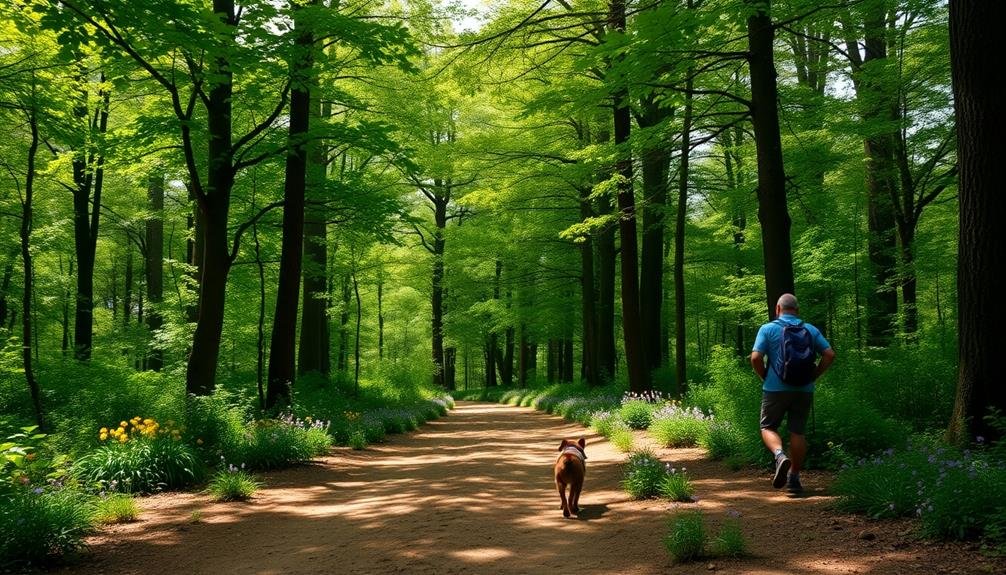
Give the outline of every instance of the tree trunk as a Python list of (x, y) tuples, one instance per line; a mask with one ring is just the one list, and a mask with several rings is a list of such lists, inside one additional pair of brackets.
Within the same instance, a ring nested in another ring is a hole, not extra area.
[[(734, 272), (737, 277), (743, 277), (745, 272), (741, 254), (741, 250), (746, 240), (745, 234), (746, 224), (746, 211), (743, 198), (746, 193), (742, 186), (746, 180), (742, 167), (742, 160), (737, 150), (742, 142), (743, 132), (737, 128), (736, 139), (730, 130), (724, 131), (721, 136), (724, 153), (724, 162), (727, 184), (732, 196), (731, 207), (731, 217), (733, 229), (733, 246), (736, 260)], [(750, 350), (745, 344), (745, 319), (744, 315), (738, 315), (735, 330), (735, 351), (738, 356), (749, 356)]]
[(501, 378), (504, 385), (509, 386), (513, 384), (515, 335), (513, 327), (508, 327), (505, 332), (504, 349), (502, 360)]
[(379, 360), (383, 360), (384, 356), (384, 326), (383, 303), (383, 281), (378, 281), (377, 288), (378, 325), (378, 342)]
[(260, 409), (266, 410), (266, 400), (264, 384), (265, 350), (265, 330), (266, 298), (265, 267), (261, 255), (261, 246), (256, 222), (252, 226), (252, 232), (255, 249), (255, 261), (259, 279), (259, 301), (257, 326), (256, 383)]
[[(209, 90), (205, 105), (207, 114), (207, 184), (204, 196), (199, 197), (204, 242), (199, 295), (198, 318), (186, 372), (186, 392), (195, 395), (210, 395), (215, 387), (215, 377), (219, 356), (225, 308), (227, 279), (232, 263), (229, 251), (230, 235), (228, 231), (230, 196), (234, 181), (232, 117), (233, 73), (226, 56), (219, 56), (213, 59), (207, 79)], [(219, 23), (234, 27), (237, 22), (233, 0), (213, 0), (213, 13)]]
[(348, 335), (349, 309), (351, 294), (351, 290), (350, 277), (347, 275), (343, 277), (342, 286), (342, 309), (340, 317), (340, 338), (337, 365), (338, 372), (348, 372)]
[[(615, 228), (611, 225), (607, 225), (598, 231), (596, 238), (598, 296), (597, 303), (597, 340), (596, 344), (599, 382), (606, 383), (614, 380), (616, 367), (615, 326), (614, 314), (616, 267)], [(613, 213), (610, 198), (602, 194), (597, 201), (598, 215), (607, 215)], [(599, 131), (595, 141), (600, 144), (608, 143), (610, 136), (606, 131)], [(607, 169), (598, 176), (599, 181), (608, 180)]]
[(360, 337), (362, 313), (362, 307), (357, 276), (355, 270), (352, 273), (352, 281), (355, 298), (356, 308), (355, 343), (354, 348), (354, 395), (359, 396), (360, 358)]
[(456, 389), (456, 363), (457, 349), (454, 347), (449, 347), (444, 349), (445, 388), (450, 391)]
[(901, 283), (904, 323), (904, 332), (907, 339), (914, 342), (917, 338), (918, 326), (917, 291), (917, 275), (915, 271), (915, 258), (914, 247), (915, 231), (914, 227), (902, 226), (899, 234), (901, 239), (900, 249), (901, 253), (901, 264), (903, 268)]
[[(631, 126), (631, 119), (628, 98), (628, 89), (624, 86), (619, 86), (612, 95), (614, 108), (614, 143), (619, 149), (614, 172), (619, 176), (617, 199), (619, 214), (619, 223), (621, 270), (621, 288), (623, 335), (625, 358), (629, 379), (629, 390), (638, 392), (650, 389), (651, 383), (645, 371), (645, 361), (642, 339), (638, 266), (637, 227), (633, 182), (631, 151), (628, 144)], [(609, 32), (624, 34), (626, 22), (625, 0), (610, 0), (608, 19)]]
[(567, 336), (563, 341), (561, 364), (562, 368), (561, 378), (563, 382), (568, 382), (570, 383), (574, 381), (574, 363), (573, 359), (574, 355), (574, 351), (573, 340), (571, 336)]
[(33, 267), (30, 242), (32, 228), (35, 164), (39, 142), (36, 105), (38, 98), (36, 91), (35, 77), (33, 71), (31, 102), (31, 109), (27, 110), (27, 118), (30, 129), (31, 138), (27, 156), (27, 166), (21, 216), (20, 237), (20, 244), (24, 275), (21, 316), (22, 316), (22, 364), (33, 407), (37, 425), (43, 432), (47, 428), (43, 409), (40, 389), (34, 374), (32, 360), (32, 349), (33, 335), (32, 331)]
[(285, 171), (282, 244), (277, 295), (270, 346), (270, 354), (267, 381), (267, 408), (282, 402), (288, 404), (290, 400), (290, 391), (296, 376), (296, 336), (304, 242), (305, 198), (307, 183), (307, 139), (310, 127), (314, 39), (310, 26), (296, 3), (292, 3), (294, 27), (296, 34), (290, 66), (291, 86), (289, 125)]
[[(662, 336), (664, 265), (664, 215), (666, 208), (668, 174), (671, 154), (670, 148), (663, 139), (651, 136), (642, 152), (642, 184), (645, 201), (642, 212), (643, 229), (642, 234), (640, 296), (640, 311), (642, 319), (642, 340), (644, 348), (645, 370), (647, 379), (652, 381), (652, 372), (661, 366), (662, 354)], [(644, 113), (638, 124), (644, 128), (654, 128), (670, 116), (670, 110), (660, 107), (652, 97), (644, 103)]]
[(518, 366), (518, 387), (526, 387), (528, 382), (529, 356), (530, 350), (527, 335), (527, 329), (526, 324), (522, 322), (519, 329), (519, 340), (518, 345), (519, 349)]
[(976, 2), (950, 0), (950, 34), (951, 62), (957, 129), (960, 217), (958, 251), (958, 275), (959, 371), (955, 405), (948, 435), (954, 443), (963, 443), (981, 436), (988, 442), (1000, 439), (1000, 429), (993, 427), (985, 417), (992, 410), (1006, 410), (1006, 388), (1002, 384), (1000, 353), (1006, 343), (1006, 333), (1000, 328), (1006, 321), (1006, 302), (1001, 295), (1006, 288), (1002, 271), (1006, 266), (1006, 239), (998, 228), (1006, 218), (1006, 202), (999, 179), (999, 165), (1006, 151), (1001, 134), (1006, 130), (1006, 110), (1002, 105), (997, 75), (991, 72), (1000, 68), (1006, 52), (1001, 34), (1001, 24), (1006, 18), (1006, 4), (998, 2)]
[(493, 387), (497, 385), (496, 361), (497, 347), (497, 337), (495, 333), (491, 333), (486, 339), (485, 346), (485, 387)]
[(3, 278), (0, 282), (0, 327), (6, 325), (9, 320), (8, 297), (10, 287), (10, 283), (13, 275), (14, 267), (14, 259), (18, 256), (18, 251), (13, 251), (4, 266)]
[(757, 154), (759, 215), (761, 226), (765, 270), (766, 298), (768, 317), (773, 320), (775, 304), (781, 294), (794, 292), (793, 264), (790, 237), (791, 220), (788, 212), (778, 114), (778, 97), (773, 50), (774, 27), (769, 14), (770, 2), (756, 2), (749, 0), (757, 10), (747, 19), (752, 117)]
[[(158, 171), (148, 182), (148, 201), (151, 217), (146, 220), (145, 264), (147, 301), (151, 305), (146, 317), (147, 326), (152, 335), (161, 328), (163, 321), (159, 307), (163, 298), (163, 219), (164, 197), (164, 174)], [(152, 345), (146, 363), (147, 368), (154, 371), (160, 371), (163, 366), (163, 351), (155, 341)]]
[(558, 368), (557, 355), (558, 357), (557, 341), (553, 338), (549, 338), (547, 346), (546, 368), (547, 372), (547, 383), (554, 383), (557, 378)]
[(681, 397), (687, 390), (686, 352), (687, 353), (685, 307), (684, 260), (685, 229), (688, 201), (689, 169), (693, 107), (691, 92), (693, 85), (693, 73), (690, 67), (686, 81), (685, 107), (683, 119), (681, 153), (679, 166), (677, 207), (675, 226), (674, 255), (675, 328), (675, 397)]
[[(126, 248), (126, 261), (124, 274), (123, 321), (123, 327), (128, 328), (130, 324), (133, 303), (132, 299), (134, 280), (133, 246), (129, 243), (127, 237)], [(115, 299), (113, 294), (113, 306)]]
[[(443, 302), (444, 260), (445, 246), (444, 231), (447, 220), (447, 208), (448, 200), (442, 197), (434, 197), (434, 208), (435, 228), (432, 254), (434, 259), (433, 264), (432, 291), (432, 336), (433, 384), (441, 387), (445, 386), (443, 352)], [(492, 364), (487, 364), (487, 375), (491, 370)]]
[[(581, 293), (582, 346), (583, 352), (583, 378), (589, 386), (597, 386), (603, 382), (599, 371), (599, 347), (597, 323), (598, 308), (596, 298), (594, 264), (593, 241), (590, 236), (585, 236), (579, 246), (581, 261), (581, 273), (580, 277)], [(580, 213), (581, 221), (585, 221), (594, 215), (590, 202), (590, 190), (586, 188), (580, 188)]]
[(897, 90), (885, 82), (885, 76), (888, 54), (885, 5), (882, 1), (868, 4), (863, 27), (863, 56), (860, 61), (860, 48), (849, 22), (844, 22), (848, 54), (853, 67), (853, 79), (864, 124), (872, 127), (864, 139), (868, 224), (868, 253), (874, 284), (867, 297), (866, 339), (869, 346), (889, 346), (894, 333), (897, 310), (897, 242), (894, 197), (898, 190), (897, 167), (895, 161), (895, 143), (900, 115)]
[[(324, 142), (312, 140), (308, 143), (307, 186), (306, 197), (313, 202), (305, 208), (304, 237), (303, 298), (298, 360), (298, 373), (302, 374), (314, 371), (326, 376), (330, 373), (330, 351), (328, 347), (329, 335), (327, 270), (328, 266), (328, 241), (325, 209), (316, 203), (325, 200), (326, 169), (327, 155)], [(326, 118), (331, 114), (331, 103), (325, 102), (319, 107), (317, 103), (310, 107), (313, 112), (320, 110), (319, 119)]]
[[(72, 162), (74, 184), (73, 195), (75, 256), (77, 261), (77, 285), (75, 318), (74, 355), (77, 360), (87, 361), (91, 357), (93, 341), (93, 314), (94, 304), (93, 287), (95, 258), (103, 181), (104, 154), (81, 149)], [(109, 96), (104, 92), (101, 107), (96, 117), (97, 123), (89, 122), (91, 134), (100, 139), (107, 130)], [(76, 107), (74, 113), (78, 118), (87, 121), (88, 115), (85, 91), (82, 103)]]
[(190, 279), (189, 284), (195, 297), (186, 307), (186, 315), (188, 323), (194, 323), (198, 321), (198, 309), (199, 285), (202, 275), (202, 260), (204, 251), (205, 237), (204, 225), (198, 200), (191, 183), (187, 183), (188, 195), (192, 208), (187, 217), (187, 228), (189, 236), (187, 240), (187, 263), (190, 267)]

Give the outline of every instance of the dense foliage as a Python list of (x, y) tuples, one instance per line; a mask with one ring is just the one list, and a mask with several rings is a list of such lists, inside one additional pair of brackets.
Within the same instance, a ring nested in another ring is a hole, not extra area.
[[(1006, 396), (988, 374), (980, 326), (1000, 324), (991, 281), (974, 282), (957, 259), (974, 247), (1005, 254), (992, 226), (957, 230), (965, 215), (992, 213), (957, 201), (982, 178), (958, 167), (975, 130), (955, 128), (971, 56), (951, 59), (952, 4), (919, 0), (778, 0), (496, 2), (472, 12), (428, 0), (385, 3), (251, 0), (240, 4), (194, 0), (27, 0), (0, 5), (0, 188), (0, 431), (4, 437), (0, 498), (67, 524), (67, 538), (31, 552), (31, 559), (74, 549), (87, 513), (73, 511), (78, 494), (92, 490), (143, 493), (198, 484), (220, 461), (262, 470), (307, 461), (337, 444), (360, 449), (446, 413), (455, 395), (536, 407), (591, 426), (629, 452), (637, 430), (648, 430), (663, 446), (698, 446), (736, 466), (766, 462), (757, 434), (759, 385), (746, 363), (756, 332), (783, 291), (799, 295), (802, 317), (821, 328), (840, 358), (819, 385), (810, 430), (812, 465), (834, 467), (949, 430), (954, 449), (1003, 434), (983, 417), (989, 408), (1006, 408)], [(998, 522), (976, 514), (963, 525), (926, 522), (928, 533), (995, 538)], [(875, 504), (850, 506), (876, 514)]]

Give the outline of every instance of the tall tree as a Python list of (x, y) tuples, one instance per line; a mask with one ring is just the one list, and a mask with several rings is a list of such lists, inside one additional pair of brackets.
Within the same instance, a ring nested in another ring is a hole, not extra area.
[[(156, 334), (163, 324), (162, 311), (159, 307), (163, 298), (163, 252), (164, 248), (163, 225), (164, 195), (164, 174), (158, 170), (148, 178), (148, 204), (150, 213), (146, 221), (146, 236), (144, 244), (146, 257), (145, 272), (147, 300), (150, 306), (146, 314), (146, 324), (152, 334)], [(155, 339), (147, 358), (146, 365), (149, 370), (159, 371), (163, 366), (163, 350)]]
[[(631, 118), (628, 97), (628, 89), (624, 79), (615, 78), (616, 85), (612, 86), (614, 141), (617, 151), (615, 170), (619, 223), (621, 274), (621, 293), (624, 351), (629, 378), (629, 386), (631, 391), (643, 391), (652, 387), (645, 369), (639, 294), (637, 220), (633, 184), (633, 171), (631, 151), (628, 145), (631, 127)], [(608, 35), (621, 41), (626, 29), (626, 8), (624, 0), (610, 0), (608, 7)], [(620, 60), (623, 56), (615, 56), (614, 60)]]
[[(314, 371), (327, 376), (331, 371), (327, 276), (328, 260), (328, 241), (326, 211), (320, 203), (324, 198), (327, 167), (327, 155), (324, 144), (316, 138), (308, 142), (307, 197), (310, 201), (305, 210), (304, 232), (303, 303), (298, 359), (298, 374)], [(320, 111), (318, 119), (327, 118), (331, 112), (331, 102), (315, 103), (311, 108)]]
[(664, 215), (666, 210), (668, 177), (671, 154), (669, 144), (663, 137), (662, 123), (671, 115), (671, 110), (657, 101), (657, 94), (648, 94), (642, 103), (642, 112), (636, 117), (640, 128), (652, 130), (645, 138), (641, 156), (643, 202), (642, 217), (642, 240), (640, 270), (640, 310), (646, 377), (650, 378), (653, 371), (660, 367), (662, 358), (662, 306), (664, 298)]
[(1006, 238), (997, 229), (1006, 219), (1006, 202), (999, 179), (999, 162), (1006, 150), (1001, 134), (1006, 128), (1006, 112), (999, 96), (998, 77), (990, 71), (998, 69), (1006, 54), (1006, 46), (1001, 35), (1001, 24), (1006, 18), (1006, 5), (998, 2), (972, 2), (964, 0), (950, 0), (950, 29), (954, 106), (957, 116), (957, 141), (960, 172), (960, 218), (958, 248), (958, 280), (959, 368), (956, 398), (949, 436), (956, 442), (964, 442), (982, 436), (990, 440), (999, 438), (997, 431), (985, 418), (991, 409), (1006, 410), (1006, 389), (1002, 384), (999, 351), (1006, 342), (1006, 336), (999, 327), (1006, 321), (1006, 303), (1001, 296), (1006, 285), (1002, 271), (1006, 266)]
[(748, 0), (752, 11), (747, 20), (748, 51), (751, 91), (750, 103), (757, 155), (758, 189), (758, 216), (761, 227), (765, 272), (766, 301), (769, 319), (774, 319), (775, 303), (781, 294), (794, 292), (794, 277), (790, 235), (791, 221), (788, 211), (785, 176), (779, 125), (777, 76), (774, 61), (774, 46), (775, 28), (770, 15), (771, 2)]
[(692, 142), (691, 136), (693, 117), (693, 69), (689, 68), (685, 89), (685, 102), (681, 138), (681, 155), (679, 161), (678, 188), (674, 240), (674, 282), (675, 304), (675, 388), (679, 396), (686, 391), (687, 379), (687, 366), (686, 361), (687, 347), (686, 334), (684, 266), (685, 260), (685, 229), (689, 192), (689, 171)]
[[(77, 146), (73, 159), (73, 174), (74, 242), (77, 265), (77, 282), (74, 327), (74, 357), (79, 360), (89, 360), (92, 352), (93, 337), (94, 285), (94, 271), (104, 174), (105, 151), (102, 139), (107, 130), (109, 110), (109, 94), (103, 74), (97, 88), (97, 109), (92, 112), (89, 105), (89, 90), (94, 87), (86, 77), (86, 70), (81, 69), (78, 76), (80, 94), (73, 110), (74, 116), (86, 126), (85, 133), (89, 134), (90, 145)], [(78, 66), (84, 66), (82, 61)]]
[[(871, 0), (862, 7), (862, 25), (858, 27), (847, 19), (843, 23), (847, 51), (853, 70), (853, 79), (864, 123), (867, 127), (865, 138), (867, 204), (868, 214), (868, 252), (875, 285), (867, 296), (867, 341), (870, 346), (885, 346), (889, 344), (894, 333), (898, 296), (896, 288), (897, 263), (896, 226), (893, 198), (897, 195), (898, 183), (894, 153), (895, 139), (900, 118), (896, 89), (891, 80), (887, 25), (889, 0)], [(863, 38), (863, 51), (861, 57), (859, 37)]]
[(294, 2), (291, 7), (293, 15), (295, 42), (289, 65), (291, 90), (289, 117), (288, 148), (285, 173), (282, 247), (278, 288), (271, 340), (266, 407), (272, 407), (279, 401), (289, 403), (291, 387), (295, 378), (297, 317), (304, 242), (304, 213), (307, 178), (307, 141), (310, 127), (311, 109), (311, 96), (314, 72), (313, 68), (315, 39), (310, 23), (315, 15), (305, 13), (305, 9)]

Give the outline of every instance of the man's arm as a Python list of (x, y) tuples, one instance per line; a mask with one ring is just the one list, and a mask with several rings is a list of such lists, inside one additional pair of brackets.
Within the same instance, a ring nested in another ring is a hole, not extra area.
[(758, 351), (753, 351), (750, 357), (751, 364), (754, 370), (761, 380), (764, 381), (767, 375), (767, 367), (764, 361), (764, 354)]
[(820, 360), (815, 371), (814, 378), (815, 380), (821, 377), (827, 370), (833, 362), (836, 354), (833, 349), (830, 347), (822, 351)]

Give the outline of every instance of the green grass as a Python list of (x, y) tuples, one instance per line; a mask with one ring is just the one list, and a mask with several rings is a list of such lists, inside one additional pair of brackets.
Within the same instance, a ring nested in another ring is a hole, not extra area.
[(19, 490), (0, 500), (0, 564), (10, 562), (45, 563), (63, 555), (84, 547), (84, 537), (93, 530), (95, 518), (95, 508), (89, 497), (80, 492), (69, 489), (51, 491), (38, 488), (36, 490)]
[(683, 502), (689, 502), (693, 501), (693, 497), (694, 489), (684, 467), (680, 469), (671, 467), (666, 473), (659, 483), (658, 491), (661, 497), (674, 501)]
[(214, 474), (207, 487), (207, 491), (213, 500), (220, 501), (245, 501), (251, 498), (261, 486), (260, 482), (253, 476), (242, 469), (237, 468), (232, 465)]
[(109, 524), (125, 523), (134, 521), (138, 518), (140, 511), (135, 499), (131, 495), (119, 493), (113, 493), (99, 497), (95, 504), (95, 519), (98, 523)]
[(643, 400), (629, 400), (622, 404), (620, 411), (620, 415), (622, 419), (630, 428), (639, 430), (646, 429), (650, 426), (652, 415), (656, 408), (655, 405)]
[(624, 490), (629, 494), (632, 499), (644, 499), (656, 497), (661, 494), (661, 485), (668, 472), (663, 464), (651, 451), (635, 451), (628, 457), (621, 484)]
[(674, 560), (679, 563), (693, 561), (703, 557), (707, 542), (702, 513), (698, 511), (682, 511), (671, 517), (668, 532), (663, 541), (665, 547)]
[(590, 425), (596, 432), (605, 437), (608, 438), (616, 431), (627, 427), (621, 419), (620, 414), (616, 411), (610, 411), (603, 410), (591, 414)]
[(697, 408), (687, 408), (675, 403), (670, 403), (654, 411), (648, 432), (664, 447), (693, 447), (703, 440), (708, 433), (710, 424), (713, 420), (711, 416), (707, 415)]
[(632, 451), (634, 446), (634, 437), (631, 429), (625, 428), (618, 428), (611, 432), (608, 438), (618, 451), (625, 453)]
[(366, 448), (368, 443), (365, 433), (361, 430), (353, 432), (350, 436), (349, 441), (349, 446), (354, 450), (362, 450)]
[(183, 442), (164, 437), (153, 439), (131, 439), (125, 443), (114, 443), (101, 446), (76, 461), (71, 472), (86, 486), (99, 486), (104, 490), (128, 493), (144, 493), (184, 487), (197, 481), (201, 475), (202, 463), (194, 450)]
[(712, 550), (715, 555), (735, 558), (746, 556), (748, 553), (747, 543), (742, 531), (738, 520), (734, 519), (728, 519), (722, 526), (716, 536), (711, 543)]

